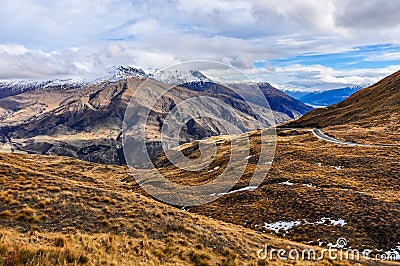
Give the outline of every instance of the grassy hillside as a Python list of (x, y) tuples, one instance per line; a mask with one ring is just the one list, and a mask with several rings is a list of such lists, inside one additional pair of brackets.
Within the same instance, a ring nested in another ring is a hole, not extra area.
[[(279, 132), (276, 154), (270, 171), (259, 188), (254, 191), (244, 191), (225, 195), (215, 201), (208, 204), (188, 208), (188, 210), (228, 222), (239, 224), (258, 231), (270, 233), (289, 239), (306, 243), (334, 243), (339, 237), (346, 237), (353, 247), (389, 250), (397, 245), (400, 238), (400, 182), (398, 178), (400, 166), (400, 150), (392, 147), (351, 147), (332, 144), (316, 138), (308, 130), (284, 130)], [(168, 165), (161, 155), (159, 162), (164, 174), (172, 180), (186, 184), (199, 184), (205, 180), (209, 180), (221, 173), (229, 156), (230, 145), (227, 143), (219, 147), (219, 154), (214, 161), (222, 167), (215, 172), (195, 174)], [(259, 153), (258, 144), (260, 134), (252, 133), (251, 138), (252, 156), (245, 172), (234, 189), (240, 189), (247, 185), (257, 164)], [(271, 226), (281, 222), (300, 222), (300, 226), (294, 226), (286, 232), (283, 227), (278, 231), (270, 230)], [(343, 220), (345, 225), (336, 224), (330, 220), (338, 221)]]
[[(19, 262), (31, 259), (38, 265), (40, 261), (85, 262), (95, 264), (106, 262), (120, 265), (139, 264), (173, 264), (216, 265), (240, 265), (244, 263), (265, 263), (256, 259), (256, 251), (266, 243), (277, 247), (315, 245), (326, 247), (328, 243), (335, 243), (338, 238), (346, 238), (353, 248), (379, 250), (389, 250), (397, 245), (400, 238), (400, 184), (398, 179), (399, 151), (391, 148), (373, 148), (337, 146), (317, 139), (308, 131), (294, 131), (288, 130), (279, 132), (276, 156), (270, 172), (261, 186), (256, 191), (244, 191), (225, 195), (211, 203), (182, 210), (149, 199), (136, 183), (126, 167), (94, 164), (64, 157), (53, 157), (34, 155), (0, 154), (0, 223), (2, 230), (0, 242), (3, 260)], [(170, 166), (161, 157), (155, 163), (161, 167), (166, 176), (179, 183), (196, 184), (215, 178), (219, 171), (209, 172), (205, 175), (191, 174)], [(251, 135), (252, 156), (245, 173), (234, 189), (245, 187), (256, 164), (259, 151), (256, 146), (260, 135), (254, 131)], [(220, 141), (219, 152), (214, 161), (223, 168), (230, 142)], [(278, 222), (298, 222), (298, 225), (286, 229), (282, 227), (275, 231)], [(189, 156), (197, 156), (194, 143), (183, 146)]]
[[(300, 250), (311, 247), (270, 236), (250, 229), (184, 211), (158, 202), (127, 189), (125, 184), (130, 175), (125, 167), (108, 166), (89, 163), (69, 158), (26, 155), (0, 154), (0, 265), (189, 265), (263, 265), (266, 261), (258, 261), (256, 252), (266, 244), (275, 248), (284, 248), (295, 247)], [(276, 260), (267, 262), (273, 265), (282, 264)], [(323, 260), (321, 264), (330, 265), (329, 260)], [(310, 265), (306, 262), (299, 262), (295, 265)]]

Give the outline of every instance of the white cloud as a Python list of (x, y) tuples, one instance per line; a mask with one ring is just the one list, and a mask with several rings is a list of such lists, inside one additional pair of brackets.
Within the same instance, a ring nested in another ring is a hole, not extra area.
[(115, 43), (109, 45), (105, 48), (107, 55), (113, 58), (117, 58), (123, 56), (126, 49), (119, 44)]
[(15, 55), (21, 55), (25, 54), (29, 51), (25, 46), (17, 44), (0, 44), (0, 54)]
[(400, 52), (384, 52), (386, 53), (377, 54), (373, 54), (367, 57), (366, 60), (367, 61), (377, 62), (380, 61), (386, 61), (400, 60)]
[(330, 67), (319, 65), (313, 65), (307, 66), (295, 64), (283, 67), (275, 67), (273, 70), (262, 68), (246, 72), (257, 81), (268, 80), (280, 89), (297, 90), (310, 91), (344, 87), (358, 85), (370, 85), (391, 74), (398, 70), (398, 66), (391, 66), (379, 69), (369, 69), (367, 68), (355, 70), (336, 70)]
[[(261, 70), (253, 69), (253, 61), (263, 61), (313, 52), (326, 53), (344, 51), (356, 46), (379, 43), (397, 43), (400, 30), (397, 17), (400, 10), (400, 2), (388, 0), (375, 0), (367, 2), (358, 0), (329, 0), (325, 1), (311, 0), (268, 1), (262, 0), (216, 0), (212, 1), (196, 0), (191, 1), (131, 0), (127, 1), (109, 0), (95, 0), (91, 1), (69, 0), (52, 1), (48, 0), (3, 0), (0, 12), (0, 78), (21, 78), (48, 77), (64, 75), (94, 75), (112, 65), (125, 64), (142, 66), (144, 68), (162, 68), (181, 61), (200, 59), (220, 61), (231, 64), (250, 73), (256, 73)], [(360, 80), (349, 72), (314, 66), (309, 70), (300, 66), (281, 68), (264, 70), (256, 77), (272, 78), (288, 86), (300, 86), (303, 78), (307, 86), (312, 86), (308, 79), (312, 76), (317, 84), (342, 84)], [(399, 58), (397, 53), (387, 54), (383, 58)], [(366, 70), (373, 78), (377, 75)], [(362, 76), (363, 81), (368, 81), (368, 77)], [(374, 60), (379, 60), (378, 54)]]

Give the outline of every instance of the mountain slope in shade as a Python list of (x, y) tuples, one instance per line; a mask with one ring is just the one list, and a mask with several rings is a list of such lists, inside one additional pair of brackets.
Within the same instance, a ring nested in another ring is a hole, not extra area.
[(300, 117), (309, 111), (313, 109), (313, 108), (300, 102), (277, 89), (272, 86), (268, 83), (260, 83), (259, 86), (262, 91), (270, 103), (271, 109), (277, 111), (286, 113), (290, 118), (294, 119)]
[(313, 110), (298, 120), (284, 125), (284, 127), (317, 127), (319, 128), (338, 125), (349, 124), (355, 124), (359, 126), (366, 127), (380, 126), (394, 128), (400, 126), (400, 70), (375, 84), (367, 88), (362, 89), (355, 93), (345, 100), (341, 102), (325, 108)]
[[(26, 92), (15, 96), (0, 99), (0, 132), (2, 136), (2, 141), (12, 146), (14, 150), (20, 150), (31, 153), (69, 156), (101, 163), (108, 163), (125, 164), (122, 154), (121, 135), (122, 124), (128, 103), (143, 80), (139, 78), (130, 78), (114, 82), (103, 82), (90, 85), (80, 88), (73, 88), (61, 91), (48, 88)], [(201, 92), (192, 91), (182, 87), (175, 87), (158, 100), (156, 105), (152, 107), (147, 124), (149, 137), (147, 141), (150, 156), (154, 156), (161, 150), (160, 132), (166, 116), (175, 106), (187, 99), (207, 95)], [(219, 117), (228, 121), (232, 121), (240, 127), (243, 120), (245, 125), (244, 131), (255, 128), (258, 124), (253, 112), (244, 101), (227, 96), (221, 98), (228, 107), (218, 106), (218, 103), (198, 101), (198, 109), (206, 110), (212, 107)], [(189, 120), (182, 129), (179, 142), (183, 143), (195, 140), (226, 133), (226, 128), (205, 116)], [(148, 99), (154, 96), (154, 92), (164, 91), (171, 86), (154, 80), (149, 80), (149, 89), (141, 91), (141, 98)], [(259, 106), (258, 113), (268, 121), (269, 110)], [(149, 108), (140, 101), (135, 105), (141, 113)], [(183, 109), (182, 113), (191, 114), (190, 109)], [(136, 128), (141, 128), (141, 124), (132, 124)], [(273, 120), (268, 123), (273, 125)]]
[[(264, 105), (266, 100), (268, 101), (269, 105), (275, 116), (275, 122), (279, 123), (300, 117), (314, 108), (306, 105), (275, 88), (268, 83), (259, 83), (257, 88), (255, 88), (251, 85), (246, 86), (247, 91), (242, 93), (253, 103), (256, 104)], [(242, 97), (233, 91), (235, 89), (239, 91), (241, 90), (238, 86), (238, 84), (228, 84), (228, 86), (222, 86), (222, 85), (210, 82), (191, 82), (180, 85), (191, 90), (203, 92), (213, 95), (226, 95), (240, 100)], [(265, 99), (260, 99), (257, 97), (253, 97), (248, 93), (259, 88), (265, 97)], [(240, 86), (244, 86), (242, 83)]]

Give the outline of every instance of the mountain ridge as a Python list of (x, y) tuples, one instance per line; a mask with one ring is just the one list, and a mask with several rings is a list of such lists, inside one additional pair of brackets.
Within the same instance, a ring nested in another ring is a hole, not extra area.
[(358, 85), (351, 87), (347, 87), (335, 89), (325, 90), (320, 90), (311, 92), (289, 91), (288, 90), (284, 91), (288, 95), (306, 104), (313, 106), (325, 107), (339, 102), (344, 100), (350, 96), (354, 93), (363, 88), (365, 86), (359, 86)]
[[(220, 116), (235, 121), (243, 120), (249, 125), (255, 125), (257, 118), (254, 111), (244, 99), (235, 96), (228, 87), (220, 84), (211, 85), (219, 89), (215, 91), (208, 90), (212, 83), (196, 80), (205, 77), (201, 72), (189, 71), (181, 77), (194, 78), (193, 82), (174, 87), (156, 80), (141, 70), (131, 67), (117, 67), (110, 70), (109, 78), (101, 78), (92, 83), (87, 83), (61, 89), (61, 87), (43, 86), (0, 99), (0, 133), (2, 142), (12, 150), (33, 153), (71, 156), (85, 160), (106, 163), (124, 164), (121, 141), (121, 131), (126, 109), (130, 100), (142, 83), (146, 81), (152, 89), (143, 92), (143, 99), (150, 99), (155, 92), (162, 94), (167, 91), (157, 102), (158, 110), (153, 110), (149, 118), (152, 130), (152, 138), (147, 141), (154, 157), (161, 147), (158, 138), (163, 122), (167, 113), (179, 103), (193, 97), (210, 97), (223, 101), (232, 111), (214, 108), (214, 112), (220, 112)], [(265, 116), (266, 120), (270, 119), (269, 125), (286, 121), (300, 116), (311, 109), (270, 86), (264, 84), (259, 87), (267, 99), (252, 99), (258, 109), (257, 116), (261, 117)], [(193, 119), (185, 125), (180, 141), (181, 143), (221, 134), (226, 131), (222, 126), (204, 118), (202, 119)], [(252, 90), (250, 85), (232, 84), (237, 89), (243, 87), (243, 91), (251, 96)], [(208, 103), (200, 100), (201, 109), (208, 110)], [(234, 110), (238, 111), (238, 115), (230, 113)], [(268, 117), (272, 111), (274, 118)], [(145, 110), (149, 107), (139, 105)], [(189, 109), (184, 113), (192, 113)], [(180, 75), (184, 72), (175, 72)]]

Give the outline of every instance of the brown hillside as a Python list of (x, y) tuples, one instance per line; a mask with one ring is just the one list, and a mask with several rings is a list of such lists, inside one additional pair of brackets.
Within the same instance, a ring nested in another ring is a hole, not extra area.
[[(341, 237), (347, 238), (353, 247), (387, 250), (397, 245), (400, 234), (400, 207), (399, 194), (400, 182), (398, 178), (400, 166), (400, 150), (392, 147), (351, 147), (329, 143), (318, 139), (306, 130), (287, 130), (278, 132), (276, 152), (271, 169), (260, 187), (253, 191), (243, 191), (226, 195), (208, 204), (187, 208), (187, 210), (251, 228), (258, 231), (263, 231), (304, 243), (320, 241), (332, 243)], [(175, 182), (186, 184), (198, 184), (212, 179), (223, 172), (230, 155), (230, 143), (221, 137), (218, 154), (208, 168), (199, 173), (182, 170), (170, 165), (162, 154), (155, 163), (165, 175)], [(233, 190), (246, 187), (258, 162), (259, 150), (259, 134), (252, 132), (250, 140), (252, 158), (251, 156), (244, 175)], [(263, 227), (264, 223), (273, 224), (284, 221), (289, 222), (301, 221), (302, 225), (286, 231), (274, 232)], [(324, 218), (338, 220), (343, 219), (347, 224), (332, 226), (328, 223), (314, 224)], [(194, 147), (186, 146), (185, 151), (193, 150), (195, 156), (198, 152), (194, 143)], [(216, 172), (211, 170), (216, 166), (221, 166)], [(127, 187), (135, 188), (128, 183)]]
[[(257, 251), (266, 244), (275, 248), (285, 248), (294, 247), (301, 251), (309, 246), (280, 239), (241, 226), (230, 224), (184, 211), (158, 202), (126, 189), (125, 183), (129, 176), (128, 171), (125, 167), (99, 165), (63, 157), (53, 157), (34, 155), (22, 155), (0, 154), (0, 265), (263, 265), (267, 262), (257, 260)], [(289, 261), (285, 264), (310, 265), (308, 261), (302, 262)], [(279, 265), (284, 264), (275, 259), (267, 265)], [(325, 265), (333, 265), (327, 260), (319, 262)], [(343, 260), (340, 265), (348, 265)]]

